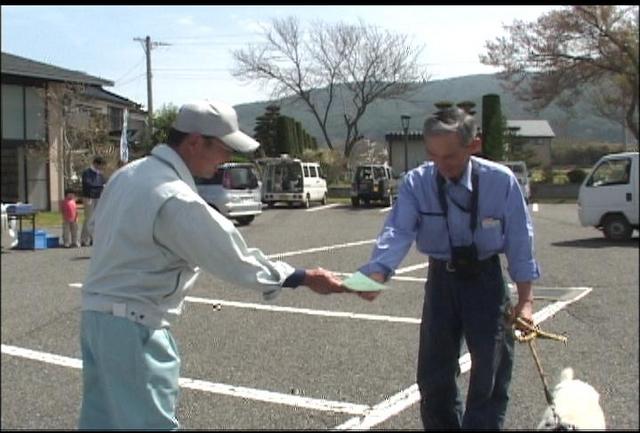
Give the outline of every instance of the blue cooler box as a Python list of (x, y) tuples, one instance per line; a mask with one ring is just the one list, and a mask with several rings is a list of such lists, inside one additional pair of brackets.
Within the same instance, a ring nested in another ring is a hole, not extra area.
[(46, 241), (47, 239), (47, 248), (58, 248), (60, 245), (58, 236), (47, 236)]
[(46, 231), (42, 230), (35, 230), (35, 240), (32, 231), (23, 231), (19, 232), (19, 239), (17, 249), (47, 249), (47, 235)]

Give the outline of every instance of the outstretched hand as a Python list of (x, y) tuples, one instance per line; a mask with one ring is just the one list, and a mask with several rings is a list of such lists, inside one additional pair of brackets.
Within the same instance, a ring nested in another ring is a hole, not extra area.
[[(376, 299), (379, 295), (381, 291), (353, 291), (345, 287), (345, 291), (352, 293), (354, 293), (363, 299), (368, 301), (372, 301)], [(384, 283), (385, 279), (384, 275), (380, 273), (371, 273), (368, 277), (380, 283)]]
[[(353, 292), (355, 293), (360, 297), (368, 301), (372, 301), (378, 297), (380, 293), (379, 291), (369, 291), (367, 292)], [(347, 291), (349, 291), (348, 288)]]
[(314, 269), (309, 269), (305, 271), (305, 276), (302, 284), (308, 287), (316, 293), (325, 295), (333, 293), (338, 293), (346, 291), (342, 285), (342, 281), (331, 272), (322, 268), (316, 268)]

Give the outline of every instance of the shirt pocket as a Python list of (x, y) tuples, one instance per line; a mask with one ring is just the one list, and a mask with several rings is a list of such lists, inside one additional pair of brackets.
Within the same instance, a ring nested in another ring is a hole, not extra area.
[(419, 223), (417, 239), (417, 245), (420, 250), (427, 254), (448, 254), (449, 248), (448, 231), (446, 221), (444, 215), (428, 215), (422, 214)]
[(488, 217), (489, 218), (482, 218), (475, 232), (475, 242), (480, 251), (495, 252), (502, 250), (503, 244), (503, 237), (502, 224), (501, 220)]

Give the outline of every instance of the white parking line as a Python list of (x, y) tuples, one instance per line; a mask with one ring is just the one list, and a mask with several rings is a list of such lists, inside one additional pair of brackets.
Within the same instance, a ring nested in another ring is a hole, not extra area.
[[(363, 415), (371, 406), (365, 405), (311, 398), (251, 388), (211, 382), (187, 378), (179, 378), (180, 387), (241, 398), (286, 405), (300, 408), (343, 413), (354, 415)], [(29, 359), (70, 368), (81, 369), (83, 360), (2, 344), (0, 351), (4, 354)]]
[(418, 264), (402, 268), (397, 269), (395, 273), (398, 274), (406, 273), (411, 272), (415, 270), (422, 269), (428, 267), (428, 261), (424, 263)]
[(229, 301), (186, 296), (185, 301), (196, 303), (205, 304), (226, 306), (276, 312), (285, 312), (297, 314), (304, 314), (314, 316), (336, 317), (354, 319), (377, 321), (418, 324), (422, 321), (416, 318), (366, 314), (338, 311), (317, 310), (304, 308), (299, 308), (243, 302)]
[(313, 248), (307, 249), (288, 252), (280, 253), (265, 256), (270, 259), (276, 258), (280, 258), (297, 255), (325, 251), (330, 251), (336, 249), (346, 248), (356, 246), (370, 244), (375, 242), (375, 239), (369, 239), (371, 240), (366, 240), (346, 243)]
[[(355, 417), (335, 427), (336, 430), (367, 430), (381, 423), (416, 403), (420, 400), (420, 395), (417, 383), (413, 385), (382, 402), (376, 405), (363, 417)], [(580, 288), (576, 287), (571, 289), (583, 289), (583, 291), (570, 300), (564, 301), (559, 301), (544, 308), (533, 315), (534, 323), (538, 324), (544, 321), (568, 305), (579, 300), (592, 291), (592, 288), (584, 287)], [(462, 374), (470, 370), (471, 366), (470, 353), (466, 353), (459, 358), (460, 372)]]
[[(285, 312), (297, 314), (304, 314), (314, 316), (334, 317), (365, 320), (389, 322), (418, 324), (422, 321), (416, 318), (381, 315), (366, 314), (338, 311), (316, 310), (312, 309), (291, 307), (243, 302), (187, 296), (184, 301), (193, 303), (224, 306), (275, 312)], [(82, 287), (81, 283), (70, 283), (69, 287)], [(400, 278), (410, 278), (408, 277), (397, 277)]]
[(539, 207), (538, 203), (533, 203), (532, 206), (532, 210), (533, 212), (537, 212), (539, 211)]
[(321, 210), (323, 210), (339, 206), (341, 206), (341, 203), (331, 203), (333, 204), (329, 204), (317, 207), (306, 209), (306, 212), (313, 212)]
[(82, 367), (82, 360), (53, 354), (44, 352), (37, 351), (4, 344), (1, 344), (1, 353), (9, 355), (24, 358), (56, 365), (70, 368), (81, 369)]
[(379, 210), (380, 213), (384, 213), (390, 211), (392, 208), (392, 206), (388, 207), (387, 207)]
[[(428, 280), (426, 278), (416, 277), (396, 276), (392, 276), (391, 280), (403, 281), (424, 283)], [(347, 273), (341, 272), (334, 272), (332, 273), (338, 276), (348, 277), (352, 275), (352, 273), (351, 272)]]
[[(181, 378), (179, 383), (182, 387), (209, 392), (309, 409), (346, 413), (357, 416), (334, 428), (340, 430), (348, 430), (352, 429), (363, 430), (370, 429), (418, 402), (420, 397), (418, 388), (415, 384), (374, 406), (356, 404), (303, 397), (280, 393), (186, 378)], [(416, 324), (420, 323), (420, 319), (370, 315), (344, 312), (335, 312), (226, 301), (192, 297), (185, 297), (190, 302), (209, 304), (218, 304), (239, 307), (337, 317), (345, 317), (357, 319), (392, 321)], [(82, 368), (82, 361), (78, 359), (1, 344), (1, 353), (77, 369)], [(582, 298), (593, 290), (588, 287), (573, 287), (568, 289), (580, 292), (572, 299), (554, 302), (534, 314), (534, 323), (539, 324), (551, 317), (559, 311)], [(461, 373), (466, 373), (471, 367), (470, 355), (467, 353), (459, 358)], [(78, 283), (71, 283), (75, 287), (82, 285)]]

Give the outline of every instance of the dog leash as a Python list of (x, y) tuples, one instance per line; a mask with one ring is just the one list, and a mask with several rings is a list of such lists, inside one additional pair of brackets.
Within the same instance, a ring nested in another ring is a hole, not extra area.
[(516, 320), (518, 324), (526, 330), (526, 333), (523, 335), (516, 330), (515, 337), (520, 342), (525, 342), (538, 338), (549, 339), (559, 341), (565, 344), (566, 347), (567, 341), (567, 337), (563, 335), (556, 334), (544, 331), (540, 329), (539, 325), (533, 325), (526, 320), (519, 316)]
[(524, 333), (519, 329), (514, 329), (514, 337), (521, 343), (527, 342), (534, 359), (539, 375), (543, 384), (545, 396), (548, 404), (553, 408), (553, 398), (548, 385), (535, 345), (535, 339), (538, 338), (549, 339), (562, 342), (566, 347), (567, 341), (567, 337), (566, 336), (543, 331), (538, 325), (534, 325), (530, 323), (522, 317), (517, 317), (516, 321), (519, 326), (525, 329)]
[(544, 331), (537, 325), (533, 325), (522, 317), (517, 317), (515, 322), (525, 329), (524, 333), (519, 329), (514, 329), (514, 336), (519, 343), (527, 343), (534, 359), (537, 369), (543, 385), (545, 397), (553, 415), (556, 427), (561, 430), (574, 430), (571, 425), (564, 424), (556, 412), (553, 397), (550, 391), (535, 345), (535, 338), (549, 339), (562, 342), (566, 347), (567, 343), (567, 336), (556, 334)]

